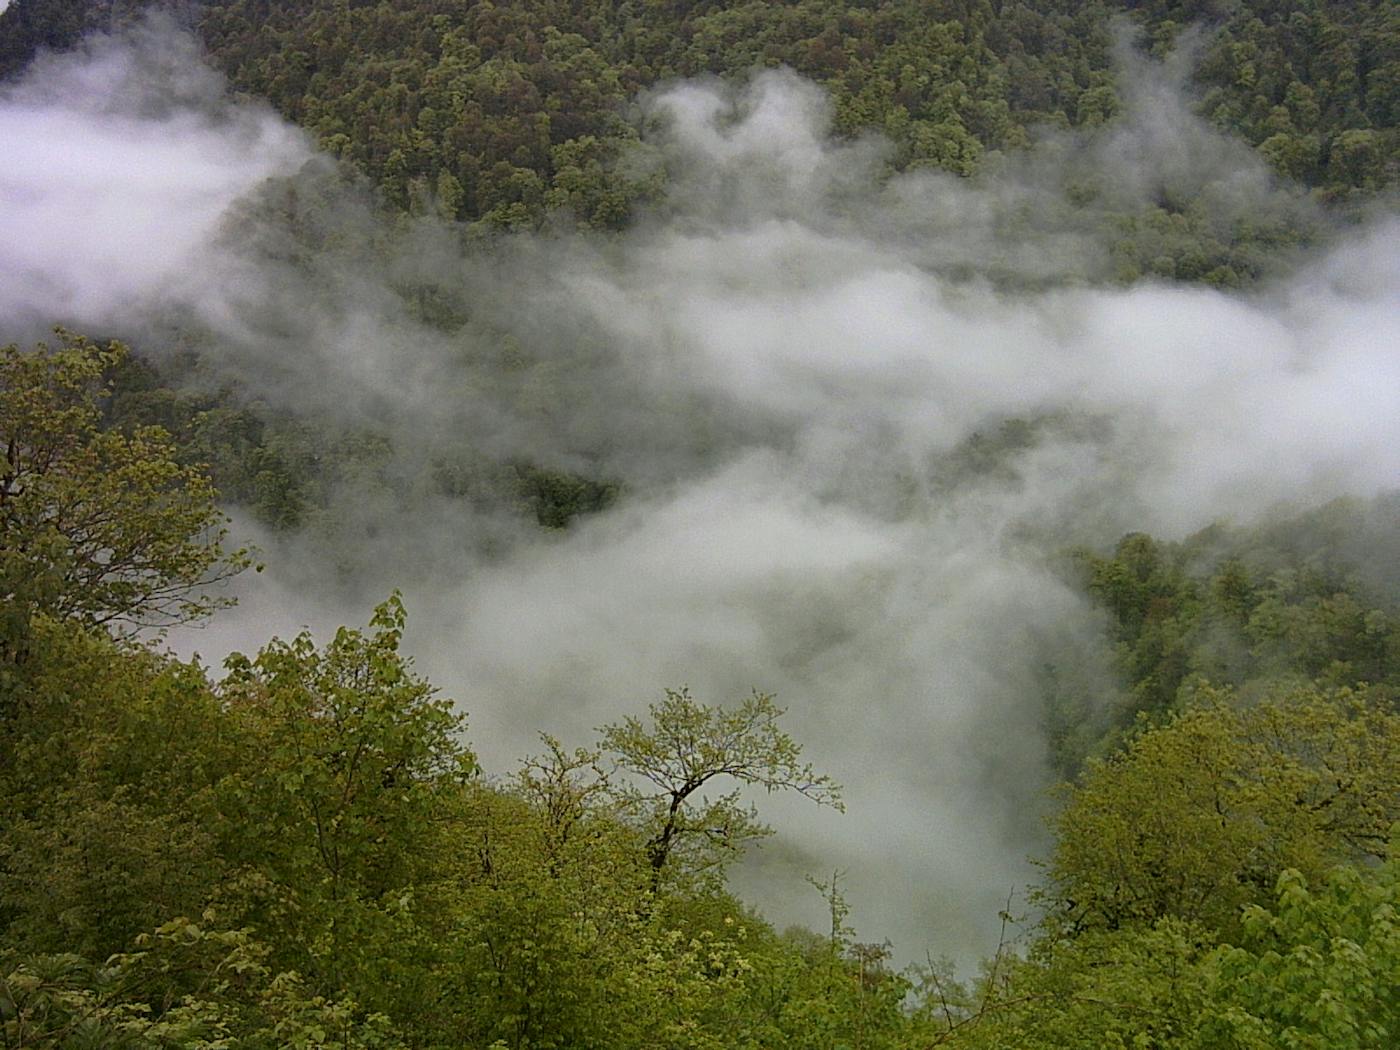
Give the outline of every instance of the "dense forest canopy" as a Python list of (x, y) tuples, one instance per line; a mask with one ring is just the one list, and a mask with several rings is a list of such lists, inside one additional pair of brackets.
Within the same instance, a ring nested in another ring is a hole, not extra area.
[[(508, 225), (537, 222), (545, 211), (569, 209), (583, 221), (609, 227), (625, 222), (632, 201), (657, 187), (629, 180), (609, 164), (635, 135), (625, 109), (640, 90), (676, 77), (743, 74), (756, 67), (786, 65), (828, 87), (842, 135), (875, 129), (892, 139), (894, 168), (928, 165), (968, 176), (1005, 151), (1024, 147), (1039, 125), (1094, 126), (1112, 118), (1120, 105), (1113, 44), (1125, 24), (1139, 24), (1152, 50), (1165, 54), (1184, 34), (1197, 39), (1194, 75), (1199, 107), (1213, 123), (1244, 136), (1279, 172), (1338, 199), (1394, 183), (1400, 36), (1393, 5), (1385, 3), (1032, 3), (949, 2), (740, 4), (366, 3), (237, 1), (176, 4), (237, 88), (263, 97), (378, 181), (393, 204), (439, 208), (451, 216)], [(14, 73), (39, 46), (69, 46), (87, 29), (122, 23), (150, 0), (28, 0), (7, 12), (0, 73)]]
[(1392, 1047), (1400, 1037), (1400, 374), (1395, 373), (1400, 16), (1392, 3), (911, 0), (878, 3), (11, 0), (0, 22), (0, 549), (0, 1043), (7, 1047), (1105, 1047)]

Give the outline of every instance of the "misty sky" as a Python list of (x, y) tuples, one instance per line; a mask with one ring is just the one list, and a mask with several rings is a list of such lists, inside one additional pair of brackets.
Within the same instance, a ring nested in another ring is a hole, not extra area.
[[(256, 398), (386, 434), (405, 467), (456, 446), (621, 480), (618, 506), (557, 535), (524, 529), (500, 507), (333, 495), (334, 529), (287, 539), (239, 523), (264, 549), (269, 571), (242, 584), (242, 607), (176, 644), (214, 659), (278, 633), (359, 621), (391, 585), (404, 586), (418, 666), (462, 704), (488, 768), (505, 772), (544, 729), (573, 742), (683, 683), (710, 703), (759, 690), (776, 693), (811, 760), (848, 786), (845, 817), (781, 799), (759, 801), (783, 832), (739, 880), (774, 920), (821, 922), (822, 904), (799, 877), (843, 868), (862, 939), (895, 938), (902, 957), (989, 954), (1006, 894), (1029, 880), (1048, 780), (1038, 679), (1052, 663), (1087, 697), (1106, 691), (1095, 616), (1054, 571), (1057, 552), (1138, 529), (1179, 537), (1224, 516), (1240, 522), (1341, 495), (1374, 495), (1400, 480), (1400, 231), (1393, 217), (1353, 231), (1291, 274), (1245, 295), (1151, 282), (1123, 288), (1101, 282), (1107, 248), (1096, 228), (1054, 203), (1057, 181), (1016, 161), (976, 182), (925, 172), (882, 182), (879, 142), (833, 143), (821, 91), (789, 73), (766, 73), (745, 87), (677, 83), (642, 100), (653, 129), (634, 161), (673, 172), (669, 200), (623, 236), (524, 235), (476, 249), (431, 222), (387, 229), (357, 187), (265, 107), (230, 101), (189, 40), (157, 26), (48, 61), (0, 97), (0, 314), (23, 341), (57, 321), (155, 353), (192, 338)], [(1126, 121), (1091, 138), (1044, 145), (1066, 165), (1091, 164), (1127, 203), (1150, 199), (1166, 178), (1228, 215), (1305, 207), (1243, 148), (1194, 120), (1167, 69), (1134, 69)], [(958, 449), (1014, 419), (1029, 421), (1035, 437), (986, 474), (958, 473)], [(395, 289), (414, 280), (460, 300), (471, 320), (453, 331), (423, 326)], [(1004, 217), (1028, 201), (1055, 218), (1008, 236)], [(299, 250), (296, 225), (335, 232), (319, 255)], [(1006, 291), (1007, 272), (1039, 291)]]

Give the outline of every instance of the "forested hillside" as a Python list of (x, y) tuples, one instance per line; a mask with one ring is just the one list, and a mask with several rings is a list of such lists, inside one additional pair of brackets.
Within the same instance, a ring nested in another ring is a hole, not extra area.
[[(1165, 55), (1190, 26), (1198, 107), (1217, 125), (1243, 135), (1280, 173), (1337, 198), (1394, 184), (1400, 102), (1400, 21), (1389, 3), (1177, 3), (947, 2), (740, 4), (384, 3), (230, 1), (186, 4), (180, 9), (238, 88), (264, 98), (378, 181), (392, 204), (505, 226), (537, 223), (548, 212), (563, 210), (590, 224), (613, 228), (626, 222), (632, 202), (661, 188), (615, 167), (620, 149), (636, 138), (627, 109), (640, 90), (680, 76), (741, 74), (762, 66), (786, 65), (828, 87), (841, 133), (880, 132), (894, 143), (893, 168), (927, 165), (968, 176), (1004, 152), (1025, 147), (1041, 126), (1094, 126), (1112, 118), (1120, 105), (1112, 42), (1125, 25), (1140, 25), (1153, 52)], [(36, 46), (69, 46), (86, 29), (119, 23), (148, 4), (135, 0), (30, 2), (6, 12), (0, 74), (18, 70)]]
[[(14, 158), (1, 177), (0, 426), (0, 1046), (34, 1048), (1064, 1048), (1389, 1048), (1400, 1042), (1400, 526), (1394, 191), (1400, 175), (1400, 10), (1386, 2), (595, 2), (13, 0), (0, 17), (0, 138)], [(738, 893), (757, 854), (795, 866), (808, 908)], [(378, 607), (329, 635), (277, 631), (373, 594)], [(1035, 884), (1010, 883), (1031, 852)]]

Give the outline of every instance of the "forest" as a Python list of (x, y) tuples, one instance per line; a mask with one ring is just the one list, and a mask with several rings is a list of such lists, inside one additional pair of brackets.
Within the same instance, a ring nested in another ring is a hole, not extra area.
[(1384, 1050), (1400, 1037), (1400, 9), (1380, 0), (797, 0), (787, 4), (660, 0), (10, 0), (0, 19), (0, 650), (0, 1047), (811, 1050), (1152, 1047), (1167, 1050)]

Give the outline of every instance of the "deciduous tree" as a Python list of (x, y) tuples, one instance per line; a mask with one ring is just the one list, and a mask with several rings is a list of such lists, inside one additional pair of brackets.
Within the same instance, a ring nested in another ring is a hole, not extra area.
[[(649, 707), (650, 725), (634, 717), (603, 728), (601, 746), (636, 783), (629, 793), (630, 807), (644, 815), (651, 833), (646, 847), (650, 864), (658, 875), (681, 850), (695, 869), (714, 867), (752, 840), (772, 832), (757, 820), (755, 809), (742, 803), (743, 787), (760, 787), (767, 791), (792, 790), (820, 804), (842, 808), (839, 784), (800, 761), (801, 747), (777, 725), (782, 712), (771, 696), (756, 692), (732, 710), (699, 704), (684, 689), (667, 691), (664, 700)], [(701, 791), (719, 779), (737, 785), (713, 800)]]
[(159, 626), (200, 618), (226, 602), (205, 589), (248, 565), (246, 551), (223, 552), (224, 520), (216, 506), (214, 489), (202, 469), (181, 464), (166, 431), (150, 425), (125, 432), (102, 428), (102, 409), (110, 391), (109, 375), (127, 353), (119, 342), (102, 346), (60, 330), (58, 343), (26, 352), (13, 345), (0, 348), (0, 596), (5, 621), (0, 633), (0, 653), (16, 654), (18, 640), (30, 618), (40, 613), (88, 625)]

